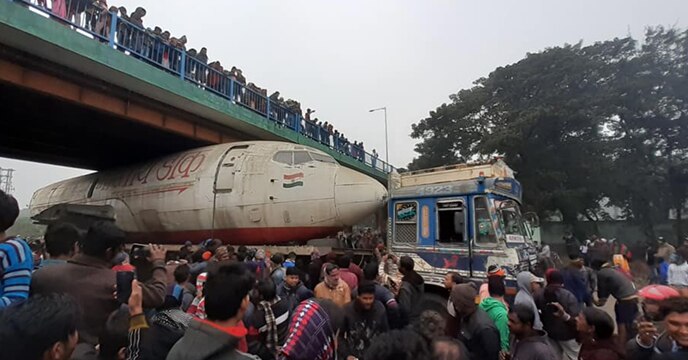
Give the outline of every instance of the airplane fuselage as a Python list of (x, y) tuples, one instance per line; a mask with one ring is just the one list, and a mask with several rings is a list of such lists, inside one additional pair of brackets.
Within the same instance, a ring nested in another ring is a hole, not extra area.
[(150, 241), (172, 244), (203, 240), (212, 236), (232, 244), (276, 244), (301, 242), (335, 233), (342, 228), (356, 224), (382, 207), (386, 197), (386, 190), (379, 182), (363, 174), (341, 166), (330, 156), (318, 150), (297, 144), (263, 141), (250, 141), (209, 146), (176, 154), (135, 166), (90, 174), (50, 185), (35, 192), (30, 207), (32, 216), (56, 204), (110, 205), (114, 208), (117, 224), (128, 233), (132, 241)]

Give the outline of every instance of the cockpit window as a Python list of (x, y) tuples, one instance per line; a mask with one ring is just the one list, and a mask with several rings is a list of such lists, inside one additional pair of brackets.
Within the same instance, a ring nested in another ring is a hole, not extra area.
[(317, 153), (311, 152), (309, 153), (312, 159), (316, 161), (328, 163), (336, 163), (334, 159), (332, 157)]
[(279, 151), (274, 155), (273, 160), (279, 163), (282, 163), (288, 165), (292, 165), (293, 163), (293, 153), (290, 151)]
[(294, 164), (297, 165), (305, 163), (312, 161), (312, 160), (308, 152), (304, 151), (295, 151), (294, 154)]

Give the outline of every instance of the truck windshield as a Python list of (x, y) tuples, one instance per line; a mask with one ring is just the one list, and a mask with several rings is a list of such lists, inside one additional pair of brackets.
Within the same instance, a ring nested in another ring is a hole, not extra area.
[(499, 216), (500, 224), (504, 232), (507, 237), (507, 241), (525, 241), (527, 234), (518, 203), (512, 200), (495, 200), (495, 205), (498, 210)]

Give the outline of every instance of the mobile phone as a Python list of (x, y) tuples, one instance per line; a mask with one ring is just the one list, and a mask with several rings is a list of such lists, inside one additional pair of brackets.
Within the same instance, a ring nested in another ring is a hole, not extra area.
[(147, 249), (148, 246), (144, 244), (135, 243), (131, 245), (130, 250), (130, 257), (138, 257), (145, 253)]
[(130, 271), (121, 271), (116, 273), (116, 295), (119, 302), (124, 304), (128, 303), (129, 297), (131, 296), (132, 288), (132, 282), (135, 278), (135, 273)]

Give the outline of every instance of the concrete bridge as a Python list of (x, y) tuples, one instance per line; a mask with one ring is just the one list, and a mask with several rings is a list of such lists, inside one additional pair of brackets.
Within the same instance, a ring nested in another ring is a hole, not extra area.
[[(227, 71), (221, 72), (189, 55), (185, 51), (162, 41), (155, 35), (106, 11), (100, 12), (100, 20), (72, 17), (69, 21), (23, 1), (0, 1), (0, 141), (0, 156), (99, 170), (141, 161), (173, 152), (215, 143), (254, 139), (286, 141), (310, 146), (329, 153), (341, 164), (372, 176), (383, 182), (392, 167), (363, 150), (330, 135), (320, 127), (306, 121), (300, 112), (290, 104), (268, 98), (266, 94), (248, 86)], [(107, 27), (95, 30), (93, 26), (98, 20)]]

